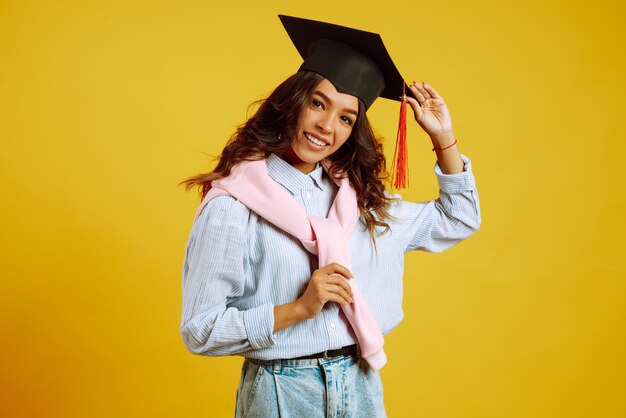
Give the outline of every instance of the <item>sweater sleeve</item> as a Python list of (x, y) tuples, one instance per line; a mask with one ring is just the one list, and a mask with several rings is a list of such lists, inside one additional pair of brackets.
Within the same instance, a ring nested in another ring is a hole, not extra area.
[(398, 239), (401, 247), (406, 252), (416, 250), (421, 250), (431, 252), (441, 252), (466, 239), (479, 229), (481, 221), (479, 200), (470, 160), (466, 157), (462, 156), (464, 163), (464, 172), (456, 174), (444, 174), (436, 163), (434, 170), (438, 180), (440, 193), (439, 198), (425, 202), (405, 202), (397, 195), (390, 212), (396, 219), (392, 224), (393, 235)]
[(242, 204), (230, 196), (217, 196), (209, 202), (193, 227), (188, 241), (183, 269), (183, 284), (181, 334), (185, 345), (191, 353), (214, 356), (238, 354), (251, 350), (268, 347), (276, 344), (273, 332), (274, 320), (272, 304), (266, 304), (246, 310), (241, 310), (229, 305), (243, 295), (245, 283), (245, 257), (247, 246), (247, 228), (250, 211)]

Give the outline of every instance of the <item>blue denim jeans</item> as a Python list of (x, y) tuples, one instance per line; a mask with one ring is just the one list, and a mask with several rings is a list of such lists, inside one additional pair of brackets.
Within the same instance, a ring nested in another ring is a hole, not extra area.
[(275, 417), (286, 418), (327, 418), (344, 417), (349, 418), (386, 417), (383, 402), (382, 384), (379, 373), (369, 368), (365, 362), (350, 356), (327, 359), (285, 360), (263, 361), (246, 359), (243, 365), (240, 383), (237, 394), (235, 418), (271, 418)]

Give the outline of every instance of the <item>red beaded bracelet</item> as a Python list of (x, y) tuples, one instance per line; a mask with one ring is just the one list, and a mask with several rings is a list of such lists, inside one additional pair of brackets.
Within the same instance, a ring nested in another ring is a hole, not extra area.
[(455, 137), (455, 141), (451, 144), (445, 147), (441, 148), (433, 148), (432, 151), (441, 151), (450, 148), (455, 145), (456, 145), (458, 141)]

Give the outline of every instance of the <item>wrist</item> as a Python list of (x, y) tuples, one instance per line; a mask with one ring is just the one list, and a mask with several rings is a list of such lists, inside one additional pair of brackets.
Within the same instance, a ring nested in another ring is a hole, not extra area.
[(453, 144), (456, 141), (453, 131), (447, 131), (441, 133), (435, 134), (430, 136), (430, 138), (434, 148), (438, 148), (439, 149), (447, 147)]
[(296, 324), (308, 318), (302, 304), (296, 301), (281, 305), (274, 306), (274, 327), (273, 332), (275, 333), (283, 329)]
[(312, 317), (308, 313), (301, 298), (300, 298), (288, 304), (293, 318), (298, 322), (303, 321)]

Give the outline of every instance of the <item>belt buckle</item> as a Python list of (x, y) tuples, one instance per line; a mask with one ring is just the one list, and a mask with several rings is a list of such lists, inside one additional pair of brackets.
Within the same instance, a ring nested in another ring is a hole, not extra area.
[(323, 353), (322, 359), (323, 358), (324, 360), (328, 360), (330, 357), (328, 355), (328, 351), (330, 350), (325, 350)]

